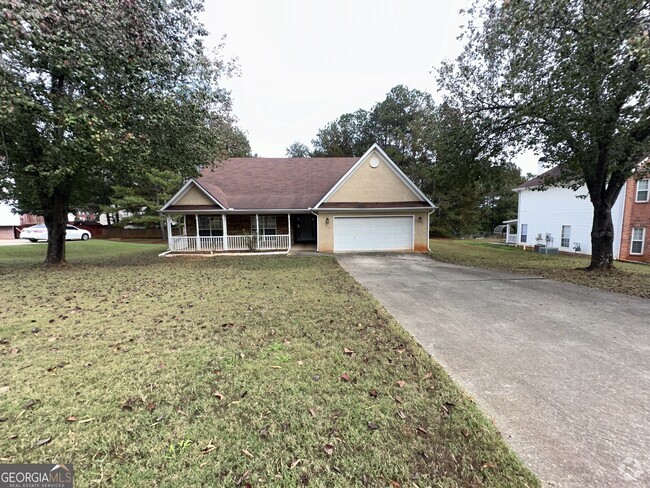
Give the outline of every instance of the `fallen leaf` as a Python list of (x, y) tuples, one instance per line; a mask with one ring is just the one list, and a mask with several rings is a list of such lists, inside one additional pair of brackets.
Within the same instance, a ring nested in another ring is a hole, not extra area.
[(80, 424), (88, 423), (94, 420), (94, 418), (88, 418), (90, 419), (85, 419), (77, 422)]
[(253, 454), (251, 454), (248, 450), (244, 449), (243, 448), (242, 452), (245, 456), (251, 459), (255, 458), (254, 457)]
[(316, 413), (315, 413), (314, 409), (310, 409), (308, 410), (310, 414), (312, 417), (316, 417)]
[(17, 355), (19, 353), (20, 349), (15, 347), (11, 349), (10, 352), (11, 355)]
[(70, 417), (66, 418), (66, 421), (71, 422), (76, 422), (77, 420), (78, 419), (74, 416), (68, 416)]
[(469, 437), (469, 430), (467, 428), (463, 428), (461, 431), (461, 434), (465, 437)]
[(422, 427), (418, 427), (417, 430), (417, 432), (422, 433), (420, 434), (428, 435), (428, 431)]
[(395, 403), (403, 404), (403, 399), (399, 396), (395, 396), (394, 399), (397, 402)]
[(151, 412), (155, 410), (156, 408), (156, 404), (153, 402), (149, 402), (146, 407), (146, 411), (147, 410)]
[(331, 444), (326, 444), (324, 445), (324, 449), (325, 453), (329, 456), (332, 456), (334, 452), (335, 448), (335, 446)]
[(400, 488), (401, 486), (399, 482), (393, 480), (391, 481), (390, 482), (390, 486), (394, 488)]
[(400, 381), (397, 381), (397, 385), (401, 388), (402, 387), (406, 384), (406, 382), (402, 380), (398, 380)]
[(3, 386), (1, 387), (0, 388), (0, 395), (3, 395), (9, 392), (10, 388), (9, 386)]
[(378, 429), (378, 424), (369, 421), (367, 424), (369, 429), (374, 430)]
[(13, 434), (9, 436), (10, 441), (11, 440), (16, 439), (19, 437), (15, 434)]
[(219, 400), (223, 400), (224, 397), (219, 391), (215, 391), (213, 395), (219, 399)]
[(430, 379), (433, 375), (433, 373), (432, 372), (428, 372), (424, 375), (423, 379)]
[(340, 379), (341, 380), (345, 382), (349, 382), (350, 380), (350, 376), (346, 373), (348, 372), (343, 372), (345, 373), (341, 374)]
[(281, 366), (273, 365), (271, 366), (270, 367), (270, 368), (275, 369), (282, 369)]
[(211, 443), (210, 443), (200, 450), (204, 454), (206, 454), (216, 449), (216, 447)]
[(344, 354), (351, 356), (355, 354), (355, 352), (353, 350), (349, 349), (346, 347), (344, 347)]
[(378, 394), (378, 392), (377, 391), (373, 389), (374, 390), (370, 390), (369, 395), (373, 398), (377, 398)]
[(49, 438), (41, 439), (37, 441), (36, 446), (37, 447), (38, 447), (49, 444), (52, 438), (50, 436)]
[[(250, 471), (246, 471), (239, 479), (237, 482), (237, 485), (239, 485), (243, 482), (250, 478)], [(247, 482), (247, 484), (243, 486), (246, 487), (246, 485), (250, 486)]]
[(23, 409), (28, 409), (34, 406), (37, 402), (34, 400), (30, 399), (23, 405)]
[(302, 459), (297, 459), (290, 463), (290, 468), (294, 468), (295, 467), (302, 462)]
[(401, 410), (397, 412), (397, 414), (402, 420), (406, 419), (406, 416), (403, 411), (402, 412)]

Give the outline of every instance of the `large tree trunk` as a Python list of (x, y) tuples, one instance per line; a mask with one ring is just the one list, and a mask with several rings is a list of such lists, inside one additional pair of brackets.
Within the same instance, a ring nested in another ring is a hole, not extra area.
[(594, 211), (591, 236), (592, 251), (591, 256), (591, 262), (587, 270), (607, 270), (613, 268), (613, 247), (614, 229), (611, 214), (611, 206), (604, 203), (594, 204)]
[(45, 263), (49, 265), (58, 265), (65, 264), (65, 240), (66, 228), (68, 221), (69, 195), (62, 191), (56, 189), (48, 199), (49, 205), (45, 205), (44, 221), (48, 231), (48, 242)]

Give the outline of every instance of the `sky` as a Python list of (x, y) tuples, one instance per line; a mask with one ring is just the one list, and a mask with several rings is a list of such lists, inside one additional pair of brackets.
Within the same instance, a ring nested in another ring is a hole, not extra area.
[[(470, 0), (246, 0), (228, 1), (206, 0), (205, 11), (200, 18), (210, 33), (207, 45), (213, 47), (224, 41), (224, 56), (237, 59), (241, 75), (223, 81), (223, 86), (232, 92), (234, 113), (241, 128), (247, 133), (253, 152), (262, 157), (284, 157), (287, 147), (296, 140), (310, 144), (318, 130), (341, 115), (361, 108), (370, 109), (374, 103), (383, 100), (390, 89), (399, 84), (429, 92), (440, 101), (434, 70), (445, 59), (454, 59), (463, 46), (457, 39), (464, 18), (458, 11), (467, 6)], [(537, 172), (536, 156), (529, 154), (518, 158), (517, 162), (524, 172)]]

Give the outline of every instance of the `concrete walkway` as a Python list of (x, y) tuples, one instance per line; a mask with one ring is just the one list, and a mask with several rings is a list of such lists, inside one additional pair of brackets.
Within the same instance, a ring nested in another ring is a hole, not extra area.
[(440, 263), (422, 255), (337, 255), (338, 262), (374, 295), (496, 422), (506, 440), (547, 486), (570, 487), (650, 487), (650, 300), (626, 296), (548, 280)]

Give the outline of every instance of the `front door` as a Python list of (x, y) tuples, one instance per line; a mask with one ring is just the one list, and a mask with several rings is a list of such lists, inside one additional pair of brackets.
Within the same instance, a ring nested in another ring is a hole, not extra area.
[(315, 215), (307, 214), (305, 215), (299, 215), (291, 216), (295, 223), (294, 229), (295, 235), (295, 242), (316, 242), (316, 220)]

